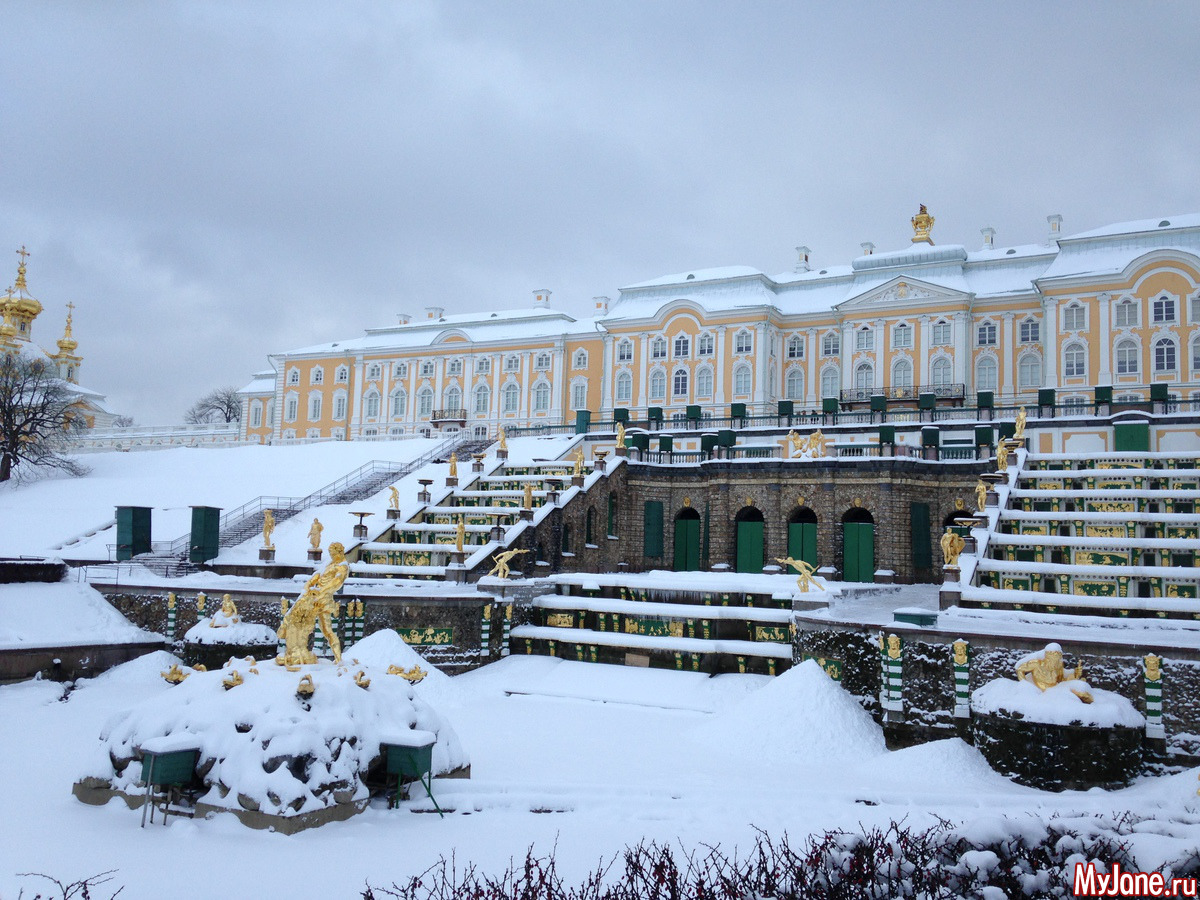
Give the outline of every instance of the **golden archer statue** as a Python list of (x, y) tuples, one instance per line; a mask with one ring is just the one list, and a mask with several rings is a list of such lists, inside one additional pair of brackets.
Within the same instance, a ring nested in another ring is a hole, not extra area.
[(341, 649), (340, 642), (331, 624), (331, 617), (337, 610), (339, 605), (334, 596), (348, 577), (348, 566), (343, 545), (334, 541), (328, 548), (331, 561), (322, 572), (313, 574), (307, 582), (304, 590), (283, 618), (277, 634), (285, 643), (286, 651), (274, 662), (292, 668), (300, 665), (317, 663), (317, 658), (307, 646), (317, 622), (331, 649), (335, 663), (341, 663)]
[(807, 593), (813, 585), (819, 590), (825, 589), (812, 577), (816, 570), (814, 566), (803, 560), (797, 560), (789, 556), (784, 558), (776, 558), (776, 562), (796, 569), (798, 574), (797, 585), (800, 592)]
[(268, 509), (264, 511), (262, 532), (263, 542), (263, 548), (269, 550), (273, 550), (272, 536), (275, 529), (275, 519), (272, 510)]
[(941, 549), (943, 553), (945, 566), (956, 566), (960, 555), (965, 545), (965, 539), (948, 527), (940, 540)]
[(495, 575), (502, 579), (507, 579), (510, 574), (510, 561), (519, 555), (529, 553), (528, 549), (517, 549), (515, 550), (509, 550), (499, 553), (494, 556), (495, 565), (487, 574), (490, 576)]

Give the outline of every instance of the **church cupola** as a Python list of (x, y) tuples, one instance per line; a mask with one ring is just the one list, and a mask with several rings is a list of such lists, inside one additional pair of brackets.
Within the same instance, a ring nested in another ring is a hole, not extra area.
[(72, 328), (74, 303), (68, 303), (68, 312), (63, 335), (57, 342), (58, 352), (52, 357), (58, 366), (60, 377), (71, 383), (78, 383), (78, 375), (82, 358), (76, 354), (78, 342), (73, 339)]
[(26, 258), (30, 255), (23, 245), (16, 253), (22, 258), (18, 266), (17, 280), (3, 300), (4, 309), (7, 318), (11, 320), (11, 324), (15, 329), (15, 339), (19, 341), (30, 341), (33, 320), (41, 313), (43, 308), (41, 303), (29, 295), (26, 280)]

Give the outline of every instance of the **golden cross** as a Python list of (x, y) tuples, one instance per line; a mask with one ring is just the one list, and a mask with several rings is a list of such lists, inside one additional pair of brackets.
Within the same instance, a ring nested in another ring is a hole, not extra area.
[(19, 250), (15, 251), (21, 258), (21, 264), (24, 265), (26, 258), (31, 254), (26, 250), (25, 245), (22, 245)]

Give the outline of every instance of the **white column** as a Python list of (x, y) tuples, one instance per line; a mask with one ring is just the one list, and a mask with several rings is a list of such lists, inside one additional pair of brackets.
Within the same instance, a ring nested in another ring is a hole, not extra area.
[(954, 314), (953, 319), (955, 357), (953, 367), (953, 381), (964, 385), (964, 390), (969, 393), (972, 381), (970, 372), (972, 319), (969, 312), (961, 311)]
[(716, 330), (716, 353), (714, 363), (714, 405), (718, 407), (718, 415), (725, 415), (728, 411), (720, 409), (727, 403), (727, 396), (725, 390), (725, 384), (729, 368), (727, 360), (726, 348), (727, 344), (727, 326), (719, 326)]
[(1043, 387), (1057, 387), (1058, 381), (1057, 371), (1058, 349), (1057, 306), (1055, 298), (1043, 297), (1042, 302), (1043, 315), (1042, 322), (1042, 340), (1043, 358), (1042, 363)]
[(563, 424), (567, 424), (565, 420), (565, 411), (569, 408), (565, 376), (565, 339), (559, 338), (555, 347), (552, 351), (551, 386), (551, 392), (552, 404), (550, 412), (551, 419), (556, 419)]
[(757, 412), (762, 412), (768, 396), (769, 360), (769, 341), (773, 340), (773, 336), (768, 335), (765, 323), (758, 323), (754, 329), (754, 338), (756, 342), (755, 351), (756, 360), (752, 398), (758, 406)]
[(841, 385), (843, 391), (854, 387), (853, 369), (854, 335), (854, 327), (852, 322), (846, 321), (841, 324), (841, 354), (840, 359), (842, 372)]
[(874, 388), (873, 393), (884, 393), (883, 388), (890, 377), (886, 369), (886, 362), (887, 356), (884, 350), (884, 345), (887, 335), (886, 322), (882, 318), (874, 320), (874, 360), (873, 364), (874, 370)]
[(527, 426), (532, 424), (531, 408), (533, 372), (533, 354), (523, 351), (520, 355), (520, 368), (518, 374), (520, 393), (518, 413), (519, 424)]
[(638, 382), (633, 396), (636, 401), (635, 406), (644, 407), (648, 406), (648, 380), (650, 345), (650, 335), (642, 334), (640, 344), (640, 364), (638, 368), (639, 374)]
[(919, 361), (917, 385), (918, 390), (929, 384), (929, 359), (933, 350), (932, 343), (932, 318), (928, 315), (921, 315), (919, 319), (919, 346), (915, 352)]
[(820, 383), (819, 340), (816, 328), (807, 328), (806, 333), (806, 355), (804, 366), (806, 374), (805, 394), (805, 405), (811, 408), (816, 406), (818, 402), (818, 391)]
[(361, 436), (363, 412), (364, 370), (363, 358), (357, 355), (354, 360), (352, 375), (353, 383), (352, 399), (353, 403), (352, 424), (354, 434)]
[[(601, 410), (608, 409), (613, 406), (613, 380), (616, 374), (613, 356), (613, 338), (611, 334), (604, 334), (603, 339), (601, 385), (601, 395), (600, 404)], [(597, 414), (598, 420), (603, 418), (602, 412), (598, 409)]]
[(1106, 292), (1101, 292), (1097, 298), (1098, 302), (1097, 306), (1099, 318), (1099, 370), (1096, 381), (1096, 385), (1111, 385), (1113, 381), (1111, 355), (1112, 351), (1111, 324), (1111, 296)]
[(1000, 344), (998, 351), (998, 361), (1000, 368), (998, 386), (1003, 395), (1011, 396), (1015, 391), (1016, 346), (1014, 338), (1014, 325), (1015, 313), (1007, 312), (1002, 315), (1002, 322)]

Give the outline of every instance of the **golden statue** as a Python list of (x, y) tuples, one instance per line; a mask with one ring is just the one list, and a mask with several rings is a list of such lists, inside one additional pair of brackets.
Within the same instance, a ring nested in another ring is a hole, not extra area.
[(894, 634), (889, 634), (886, 639), (886, 646), (884, 641), (884, 637), (880, 635), (880, 644), (881, 650), (885, 650), (888, 658), (894, 660), (900, 658), (901, 652), (901, 641), (900, 637)]
[(312, 550), (320, 550), (321, 536), (324, 529), (318, 518), (314, 518), (308, 536)]
[(191, 674), (183, 672), (179, 664), (173, 664), (168, 670), (159, 673), (169, 684), (176, 685), (180, 683)]
[(1005, 440), (1001, 440), (997, 448), (997, 470), (1003, 472), (1007, 471), (1008, 464), (1009, 446)]
[(533, 488), (531, 482), (526, 482), (523, 491), (523, 509), (533, 509)]
[(796, 569), (798, 574), (797, 585), (800, 592), (806, 593), (815, 585), (817, 590), (825, 590), (813, 577), (816, 570), (814, 566), (802, 560), (797, 560), (789, 556), (784, 558), (776, 558), (776, 562)]
[(498, 427), (498, 449), (507, 452), (508, 449), (507, 444), (505, 430), (503, 426)]
[(370, 679), (365, 674), (365, 670), (359, 670), (354, 679), (354, 683), (358, 686), (364, 689), (368, 689), (370, 685)]
[(940, 544), (944, 559), (944, 566), (957, 566), (959, 557), (965, 545), (965, 541), (962, 536), (954, 532), (952, 528), (948, 527), (940, 540)]
[(1017, 414), (1013, 438), (1019, 441), (1024, 440), (1027, 417), (1027, 411), (1023, 405)]
[(966, 641), (959, 639), (954, 642), (952, 646), (954, 665), (963, 666), (968, 663), (968, 645)]
[(1144, 676), (1147, 681), (1159, 681), (1162, 675), (1161, 668), (1161, 658), (1154, 654), (1148, 654), (1144, 659)]
[(222, 680), (222, 683), (225, 689), (228, 690), (244, 683), (244, 679), (238, 670), (233, 670), (230, 676)]
[(930, 233), (935, 221), (934, 217), (927, 212), (927, 208), (924, 204), (920, 204), (919, 213), (912, 218), (911, 221), (914, 232), (913, 243), (918, 243), (923, 242), (932, 245), (933, 243), (930, 237)]
[(465, 517), (460, 515), (455, 531), (455, 545), (457, 553), (462, 553), (464, 549), (466, 531), (465, 524)]
[(510, 574), (510, 561), (519, 555), (531, 552), (526, 549), (517, 549), (515, 550), (509, 550), (499, 553), (494, 556), (495, 565), (487, 574), (490, 576), (495, 575), (502, 579), (507, 579)]
[(341, 663), (341, 649), (340, 642), (331, 624), (330, 617), (340, 607), (334, 596), (348, 577), (348, 566), (343, 545), (334, 541), (328, 548), (331, 561), (322, 572), (313, 574), (309, 579), (303, 592), (283, 618), (276, 635), (285, 641), (286, 653), (276, 658), (275, 663), (293, 668), (300, 665), (317, 663), (317, 658), (308, 648), (308, 643), (317, 622), (331, 649), (336, 663)]
[(203, 615), (206, 603), (206, 596), (203, 592), (199, 592), (196, 599), (197, 605), (197, 610), (198, 614)]
[(457, 465), (458, 460), (456, 453), (452, 452), (448, 460), (449, 469), (448, 476), (456, 478), (458, 476)]
[(807, 448), (814, 457), (824, 457), (826, 454), (826, 449), (827, 439), (820, 430), (812, 432), (808, 437)]
[(233, 601), (230, 594), (226, 593), (222, 595), (222, 602), (220, 610), (210, 619), (209, 626), (216, 628), (226, 627), (240, 623), (240, 619), (236, 606)]
[(264, 511), (262, 532), (263, 542), (263, 548), (269, 550), (273, 550), (274, 546), (271, 539), (275, 528), (275, 519), (272, 510), (268, 509)]
[(625, 447), (625, 430), (623, 422), (617, 422), (616, 427), (616, 431), (615, 442), (617, 447)]
[(987, 487), (981, 478), (975, 487), (976, 507), (978, 511), (984, 511), (986, 507)]
[(573, 459), (574, 463), (573, 476), (580, 476), (583, 474), (584, 460), (584, 453), (582, 447), (578, 447)]
[(418, 683), (426, 677), (427, 672), (420, 668), (419, 664), (414, 664), (411, 668), (406, 670), (402, 667), (393, 664), (388, 667), (386, 674), (397, 675), (412, 684)]
[(798, 456), (803, 452), (807, 445), (806, 439), (800, 436), (795, 430), (791, 430), (786, 437), (791, 447), (792, 456)]
[(315, 686), (311, 674), (306, 674), (299, 681), (296, 691), (297, 695), (306, 698), (311, 698), (315, 691)]
[[(1050, 642), (1039, 655), (1034, 655), (1019, 664), (1016, 669), (1016, 679), (1023, 681), (1028, 680), (1037, 686), (1041, 692), (1066, 681), (1083, 680), (1082, 664), (1078, 664), (1073, 673), (1066, 672), (1063, 665), (1061, 645)], [(1091, 703), (1093, 698), (1089, 691), (1074, 688), (1070, 690), (1085, 703)]]
[(394, 485), (388, 488), (390, 493), (389, 504), (389, 508), (393, 510), (399, 510), (400, 506), (400, 500), (398, 490)]

